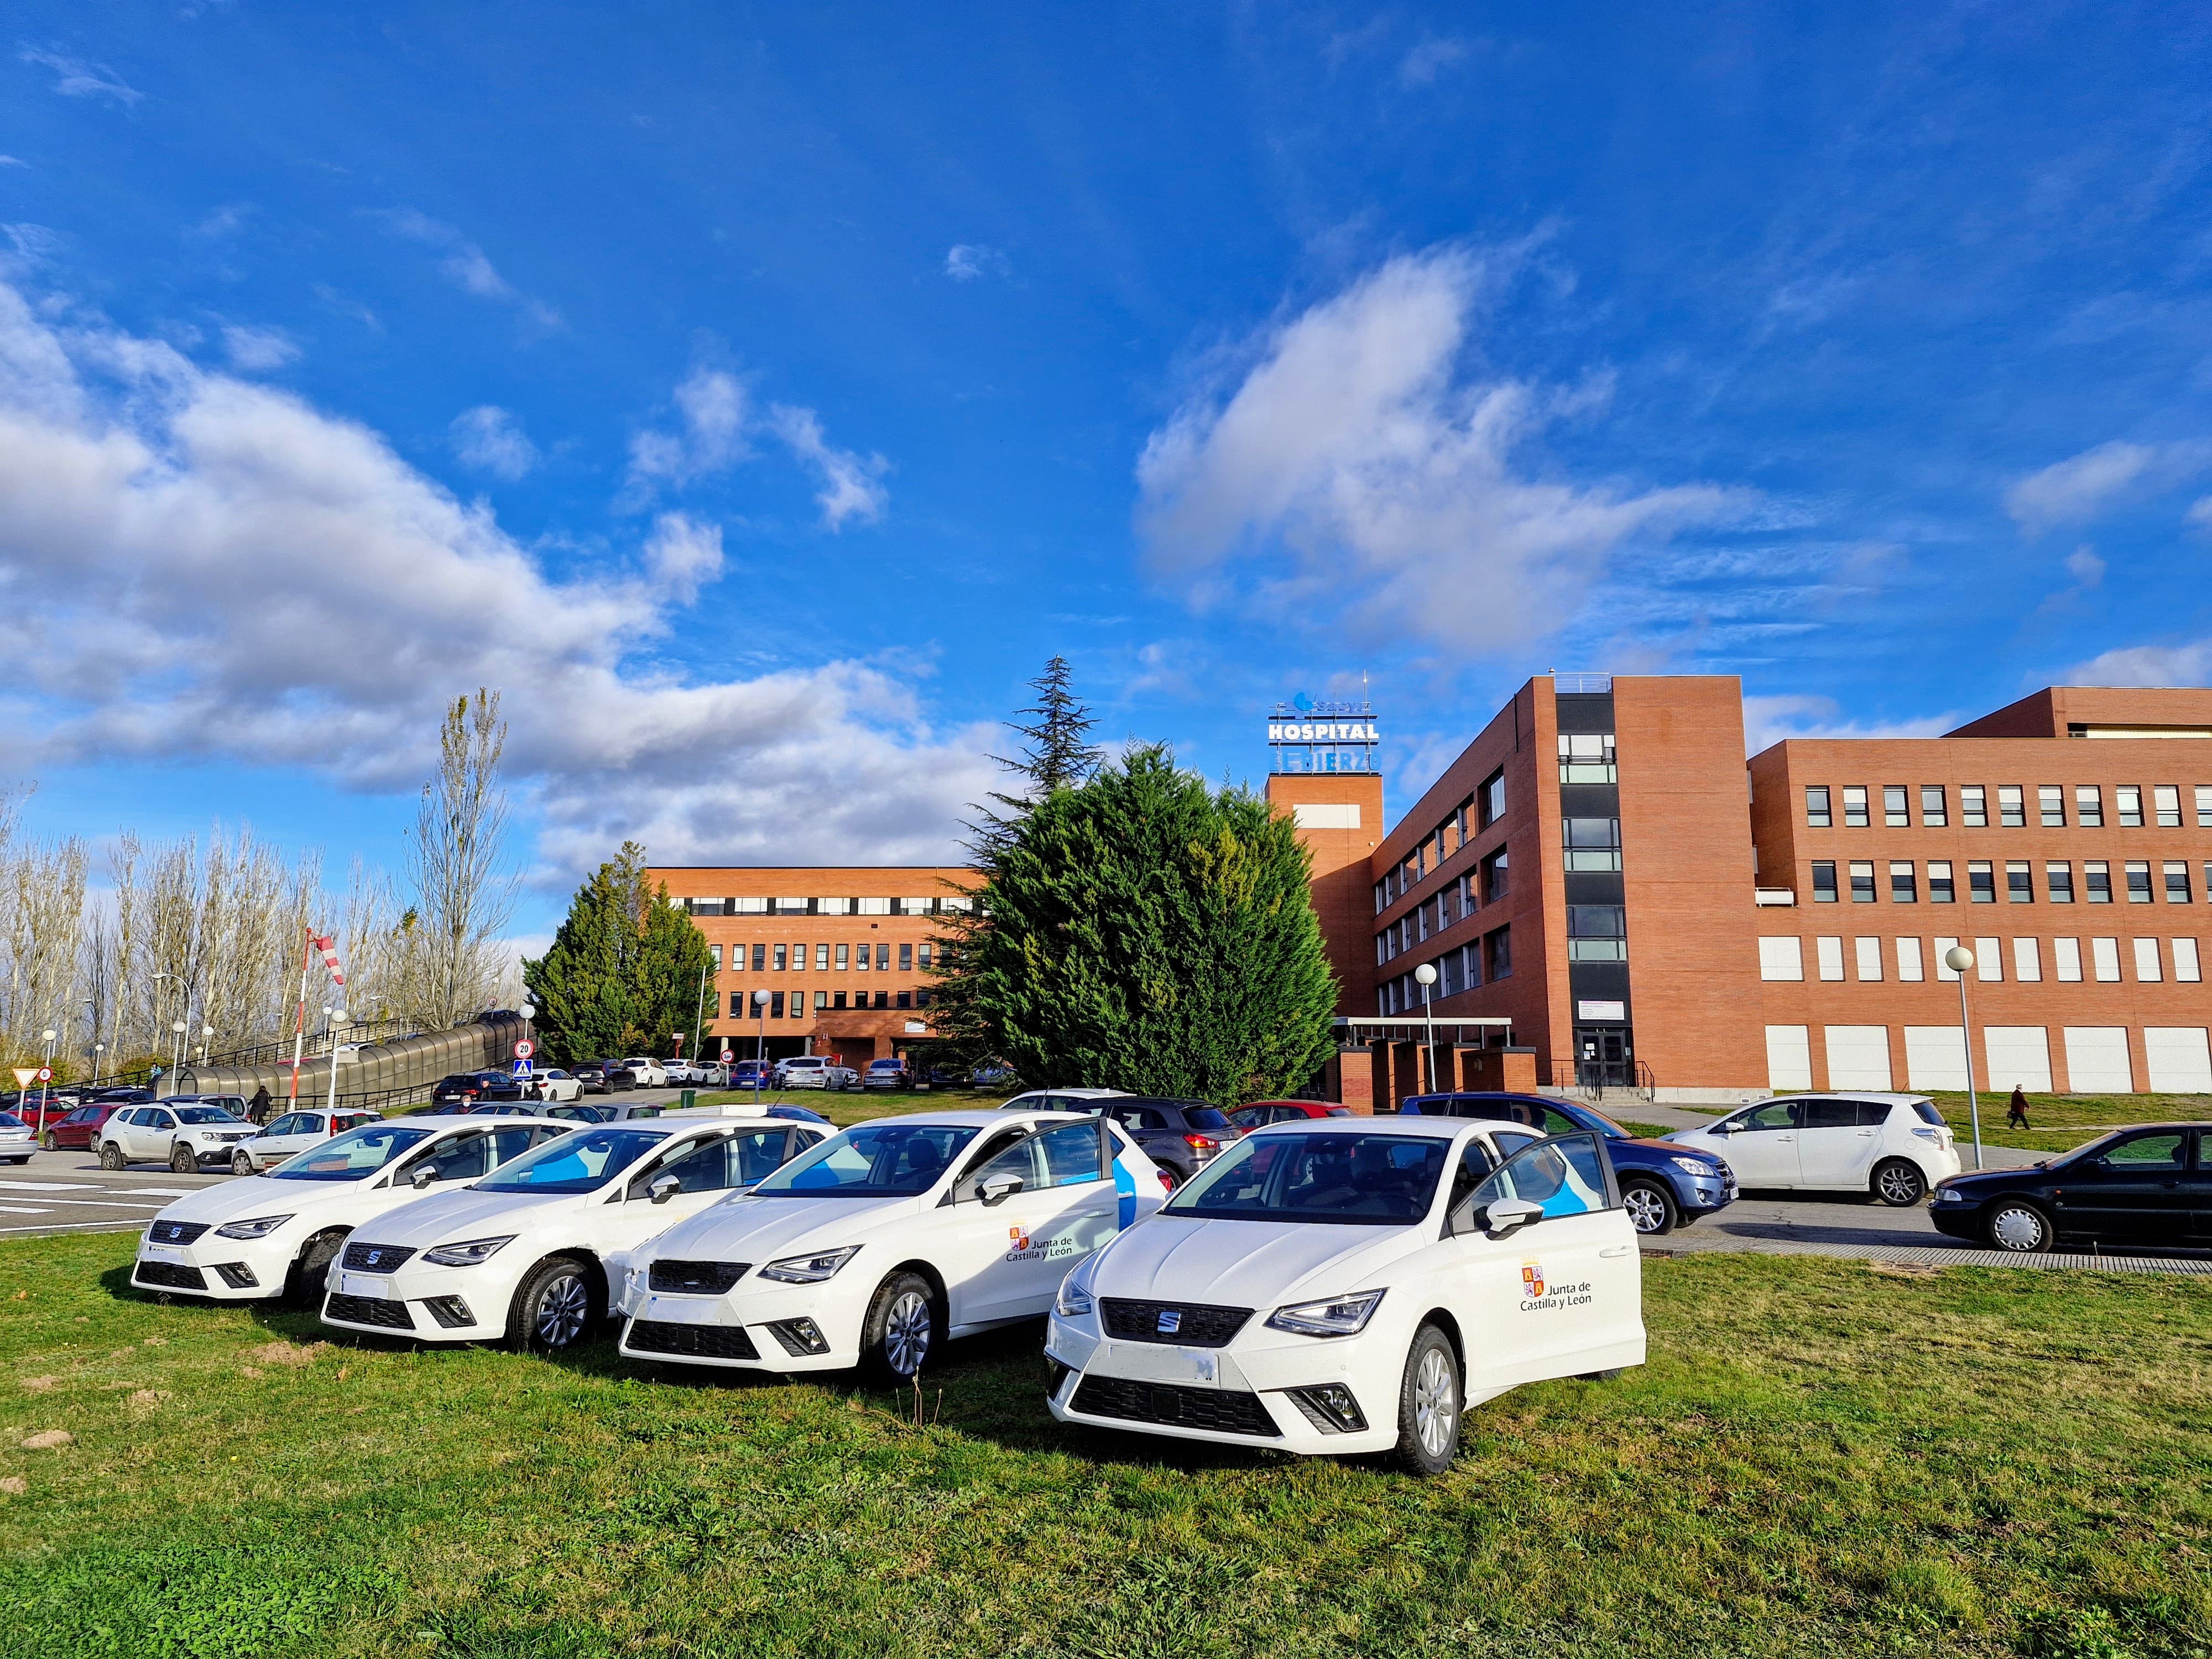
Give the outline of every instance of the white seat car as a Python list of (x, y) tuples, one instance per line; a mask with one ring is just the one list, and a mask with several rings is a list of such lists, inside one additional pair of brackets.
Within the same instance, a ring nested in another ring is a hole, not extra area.
[(335, 1113), (320, 1108), (284, 1113), (234, 1147), (230, 1160), (232, 1173), (244, 1177), (283, 1162), (338, 1133), (380, 1119), (382, 1114), (364, 1109), (340, 1109)]
[(1542, 1139), (1514, 1125), (1458, 1120), (1342, 1118), (1266, 1127), (1236, 1144), (1179, 1189), (1161, 1211), (1067, 1275), (1048, 1328), (1050, 1410), (1064, 1422), (1310, 1454), (1395, 1452), (1413, 1473), (1437, 1474), (1454, 1459), (1463, 1408), (1532, 1380), (1607, 1373), (1645, 1358), (1638, 1244), (1600, 1137), (1587, 1132)]
[(534, 1071), (526, 1081), (526, 1093), (538, 1100), (550, 1103), (573, 1103), (580, 1100), (583, 1091), (582, 1083), (562, 1068), (550, 1068), (543, 1071)]
[(623, 1059), (620, 1063), (633, 1073), (636, 1086), (642, 1088), (667, 1086), (671, 1079), (665, 1062), (648, 1057), (639, 1056)]
[(828, 1056), (807, 1055), (790, 1057), (776, 1063), (775, 1073), (775, 1086), (783, 1089), (816, 1088), (845, 1090), (858, 1086), (858, 1073), (839, 1064)]
[(416, 1200), (432, 1184), (469, 1182), (573, 1126), (542, 1119), (425, 1114), (366, 1124), (318, 1143), (267, 1173), (206, 1188), (161, 1209), (142, 1238), (131, 1282), (141, 1288), (240, 1302), (287, 1296), (320, 1301), (324, 1273), (355, 1227)]
[(236, 1146), (255, 1136), (255, 1127), (222, 1106), (182, 1098), (116, 1112), (100, 1127), (96, 1147), (101, 1168), (119, 1171), (133, 1162), (160, 1161), (179, 1174), (198, 1173), (204, 1164), (229, 1164)]
[(633, 1256), (622, 1295), (624, 1355), (672, 1363), (796, 1371), (863, 1367), (878, 1381), (909, 1380), (945, 1340), (1045, 1312), (1065, 1270), (1158, 1208), (1165, 1193), (1158, 1171), (1121, 1127), (1097, 1115), (957, 1111), (878, 1119), (845, 1130), (764, 1181), (750, 1194), (676, 1226)]
[(1928, 1097), (1906, 1094), (1788, 1097), (1757, 1103), (1704, 1127), (1675, 1131), (1665, 1137), (1726, 1161), (1741, 1188), (1801, 1188), (1869, 1192), (1886, 1205), (1905, 1207), (1921, 1202), (1936, 1182), (1961, 1172), (1954, 1134)]
[(331, 1272), (321, 1319), (330, 1326), (452, 1343), (507, 1338), (517, 1346), (558, 1351), (580, 1340), (607, 1309), (610, 1264), (674, 1224), (757, 1182), (823, 1136), (807, 1126), (756, 1118), (672, 1126), (645, 1119), (580, 1127), (463, 1189), (416, 1200), (356, 1233)]

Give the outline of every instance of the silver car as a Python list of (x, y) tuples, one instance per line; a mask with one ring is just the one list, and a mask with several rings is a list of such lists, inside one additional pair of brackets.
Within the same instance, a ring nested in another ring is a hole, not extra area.
[(0, 1112), (0, 1159), (21, 1165), (27, 1164), (37, 1149), (36, 1132), (32, 1126), (11, 1113)]

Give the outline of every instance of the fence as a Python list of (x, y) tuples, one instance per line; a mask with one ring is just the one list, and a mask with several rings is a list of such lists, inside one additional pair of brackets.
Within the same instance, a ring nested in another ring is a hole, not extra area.
[[(518, 1014), (501, 1011), (444, 1031), (404, 1036), (392, 1041), (362, 1044), (338, 1068), (339, 1099), (353, 1103), (427, 1092), (442, 1076), (509, 1066), (514, 1042), (532, 1035), (532, 1026)], [(264, 1088), (274, 1101), (283, 1101), (294, 1096), (288, 1044), (263, 1063), (189, 1066), (163, 1079), (163, 1094), (210, 1093), (252, 1097)], [(295, 1095), (301, 1102), (325, 1100), (331, 1088), (331, 1058), (327, 1052), (301, 1061)]]

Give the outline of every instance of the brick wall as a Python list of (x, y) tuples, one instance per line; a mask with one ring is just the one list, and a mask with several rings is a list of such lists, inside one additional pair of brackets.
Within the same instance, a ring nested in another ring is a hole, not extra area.
[(1308, 817), (1337, 823), (1301, 826), (1297, 835), (1312, 858), (1312, 898), (1324, 935), (1339, 991), (1338, 1015), (1372, 1013), (1372, 952), (1369, 926), (1372, 908), (1369, 860), (1382, 834), (1384, 803), (1382, 779), (1378, 775), (1351, 774), (1276, 774), (1267, 777), (1266, 798), (1280, 811), (1295, 815), (1301, 805), (1320, 809)]

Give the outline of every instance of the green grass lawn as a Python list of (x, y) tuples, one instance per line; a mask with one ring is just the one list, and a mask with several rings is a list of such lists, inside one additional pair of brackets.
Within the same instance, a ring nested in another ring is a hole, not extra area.
[[(1958, 1268), (1917, 1279), (1836, 1261), (1713, 1255), (1653, 1261), (1645, 1272), (1652, 1362), (1608, 1383), (1542, 1384), (1477, 1408), (1460, 1467), (1427, 1484), (1373, 1467), (1062, 1431), (1042, 1408), (1036, 1327), (958, 1346), (915, 1401), (827, 1383), (704, 1380), (625, 1364), (604, 1341), (558, 1364), (486, 1349), (441, 1352), (319, 1341), (311, 1316), (156, 1304), (124, 1288), (129, 1242), (82, 1236), (0, 1243), (0, 1653), (41, 1656), (1527, 1656), (2032, 1654), (2047, 1659), (2161, 1659), (2206, 1653), (2212, 1607), (2212, 1284), (2184, 1279)], [(70, 1444), (19, 1449), (57, 1428)]]
[[(2062, 1152), (2100, 1135), (2111, 1127), (2141, 1122), (2212, 1120), (2212, 1096), (2142, 1094), (2106, 1096), (2029, 1095), (2030, 1131), (2004, 1128), (2010, 1087), (1978, 1097), (1984, 1143), (2042, 1152)], [(1966, 1146), (1971, 1146), (1971, 1117), (1966, 1094), (1937, 1093), (1929, 1096)]]

